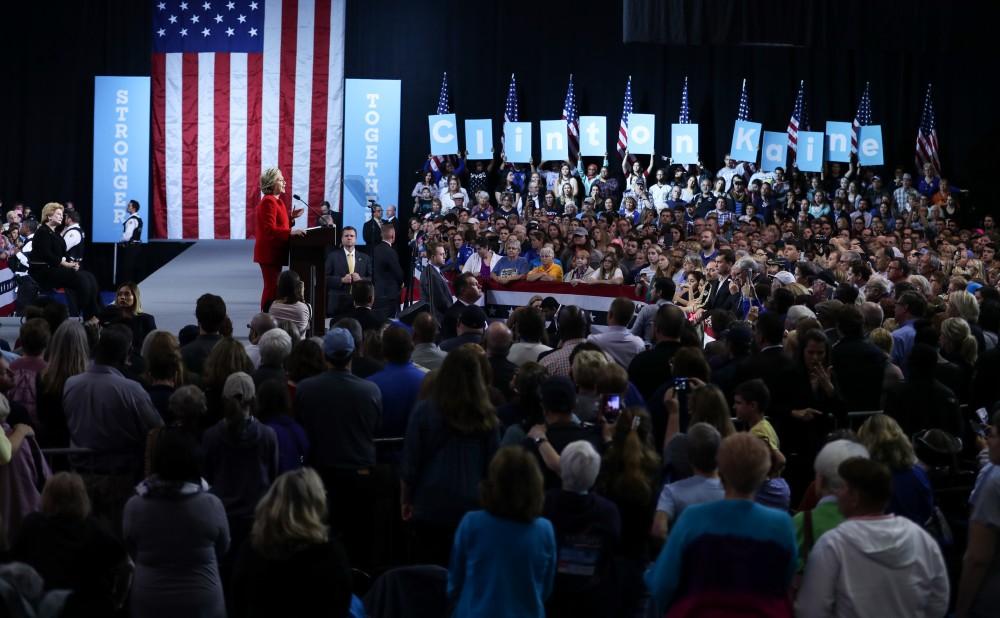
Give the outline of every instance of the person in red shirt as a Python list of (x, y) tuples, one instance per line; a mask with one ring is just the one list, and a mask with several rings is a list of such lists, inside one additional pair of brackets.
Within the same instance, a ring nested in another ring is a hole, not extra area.
[(303, 208), (292, 209), (290, 221), (288, 209), (279, 197), (285, 191), (286, 183), (280, 170), (276, 168), (268, 168), (262, 174), (260, 180), (260, 189), (263, 195), (255, 216), (256, 225), (255, 232), (254, 261), (260, 265), (263, 281), (263, 288), (261, 300), (261, 310), (266, 311), (271, 301), (275, 299), (277, 291), (277, 282), (282, 269), (289, 261), (289, 236), (305, 235), (304, 229), (291, 229), (291, 221), (303, 214)]

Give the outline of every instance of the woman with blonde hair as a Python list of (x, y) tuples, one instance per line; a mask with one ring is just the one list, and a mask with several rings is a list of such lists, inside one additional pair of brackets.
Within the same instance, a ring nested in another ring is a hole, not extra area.
[(941, 322), (939, 340), (941, 356), (950, 364), (950, 373), (960, 379), (949, 381), (955, 384), (949, 384), (963, 403), (968, 403), (969, 390), (978, 355), (978, 343), (970, 328), (970, 324), (964, 319), (960, 317), (949, 317)]
[(604, 255), (598, 268), (594, 270), (586, 277), (585, 282), (595, 284), (605, 284), (620, 285), (625, 279), (614, 252), (610, 252)]
[(932, 514), (934, 504), (930, 482), (924, 470), (918, 462), (911, 442), (897, 422), (887, 414), (876, 414), (864, 422), (858, 431), (858, 439), (868, 450), (872, 459), (890, 468), (892, 475), (892, 497), (886, 512), (904, 516), (921, 526), (927, 523)]
[(351, 598), (351, 571), (345, 551), (339, 541), (332, 536), (326, 521), (327, 503), (325, 488), (319, 475), (312, 468), (301, 468), (280, 475), (257, 505), (250, 538), (239, 553), (233, 577), (232, 616), (262, 617), (283, 615), (294, 616), (313, 615), (320, 606), (331, 616), (346, 616)]
[(33, 237), (29, 273), (34, 280), (43, 288), (65, 288), (85, 321), (96, 324), (100, 305), (97, 282), (92, 273), (80, 270), (80, 262), (66, 259), (66, 244), (59, 232), (63, 222), (64, 207), (55, 201), (45, 204), (41, 212), (40, 223)]
[(291, 210), (290, 217), (288, 208), (279, 196), (285, 193), (286, 183), (281, 171), (276, 168), (269, 168), (264, 170), (260, 178), (260, 190), (263, 196), (256, 210), (255, 219), (256, 223), (253, 261), (260, 265), (263, 282), (261, 302), (261, 311), (266, 311), (276, 295), (278, 279), (284, 265), (288, 263), (289, 240), (291, 236), (305, 236), (305, 229), (292, 229), (290, 222), (303, 214), (304, 208), (295, 208)]

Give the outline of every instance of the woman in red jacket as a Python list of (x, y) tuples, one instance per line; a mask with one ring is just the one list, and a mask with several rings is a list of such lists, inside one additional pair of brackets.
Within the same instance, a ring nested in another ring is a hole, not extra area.
[[(278, 279), (283, 267), (289, 263), (289, 237), (293, 235), (304, 235), (306, 231), (299, 229), (292, 229), (287, 207), (278, 197), (285, 191), (286, 183), (280, 170), (276, 168), (268, 168), (262, 174), (260, 180), (260, 189), (264, 195), (257, 209), (254, 255), (254, 261), (260, 265), (263, 279), (263, 289), (261, 301), (261, 310), (266, 311), (269, 304), (276, 296)], [(291, 210), (291, 219), (295, 219), (303, 213), (302, 207)]]

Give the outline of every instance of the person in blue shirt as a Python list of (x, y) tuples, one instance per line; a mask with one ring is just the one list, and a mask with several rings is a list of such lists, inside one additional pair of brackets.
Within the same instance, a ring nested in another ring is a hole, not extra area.
[(766, 477), (771, 464), (768, 448), (760, 438), (748, 433), (736, 433), (724, 439), (718, 451), (719, 472), (725, 492), (723, 500), (690, 506), (683, 511), (656, 561), (644, 577), (656, 615), (682, 616), (719, 615), (738, 611), (770, 616), (793, 616), (788, 593), (797, 564), (797, 548), (792, 520), (787, 513), (754, 503), (754, 496)]
[(491, 278), (494, 282), (505, 284), (524, 279), (526, 275), (531, 268), (528, 260), (520, 256), (521, 245), (515, 236), (507, 239), (506, 248), (506, 255), (497, 262), (492, 271)]
[(383, 354), (386, 361), (384, 368), (367, 378), (378, 386), (382, 396), (383, 412), (381, 425), (376, 433), (376, 437), (401, 437), (405, 435), (410, 412), (417, 400), (426, 372), (416, 367), (410, 359), (414, 346), (410, 332), (402, 326), (393, 325), (386, 329), (382, 337)]
[(489, 465), (488, 479), (482, 483), (481, 500), (485, 509), (466, 513), (455, 534), (448, 575), (447, 592), (454, 605), (453, 617), (545, 617), (545, 600), (552, 593), (557, 563), (556, 541), (552, 524), (542, 516), (544, 500), (542, 475), (534, 456), (520, 446), (509, 446), (499, 450)]

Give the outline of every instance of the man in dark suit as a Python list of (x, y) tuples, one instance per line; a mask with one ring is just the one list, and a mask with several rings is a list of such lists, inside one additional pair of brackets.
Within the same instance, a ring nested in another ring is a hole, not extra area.
[(363, 225), (362, 232), (362, 236), (366, 245), (371, 249), (382, 239), (381, 231), (383, 226), (382, 215), (382, 207), (375, 204), (372, 208), (372, 217)]
[(454, 285), (456, 301), (444, 315), (441, 325), (441, 334), (442, 340), (450, 339), (456, 336), (458, 323), (465, 308), (476, 303), (482, 296), (482, 291), (479, 282), (472, 273), (463, 273), (454, 280)]
[(388, 319), (396, 316), (398, 312), (400, 303), (400, 292), (405, 279), (398, 255), (392, 246), (395, 240), (395, 229), (390, 226), (384, 226), (381, 232), (382, 240), (375, 245), (373, 252), (373, 281), (375, 288), (375, 298), (374, 311), (380, 319)]
[(677, 306), (671, 304), (658, 307), (654, 320), (654, 347), (635, 356), (628, 367), (629, 378), (646, 400), (660, 387), (672, 379), (671, 360), (673, 356), (680, 347), (680, 337), (686, 323), (685, 313)]
[(721, 309), (733, 311), (739, 303), (739, 293), (734, 295), (729, 288), (732, 281), (731, 270), (736, 261), (735, 254), (731, 249), (724, 249), (719, 251), (715, 259), (718, 269), (718, 282), (712, 285), (705, 309), (709, 311), (715, 309)]
[(352, 301), (353, 305), (351, 309), (338, 317), (348, 317), (357, 320), (363, 331), (379, 330), (386, 321), (373, 311), (374, 297), (374, 286), (370, 281), (360, 280), (352, 286)]
[(421, 299), (427, 302), (431, 310), (431, 314), (436, 320), (440, 321), (452, 306), (452, 296), (447, 282), (441, 274), (440, 269), (445, 263), (446, 258), (444, 245), (436, 243), (427, 243), (427, 253), (430, 263), (421, 271), (420, 286)]
[(848, 411), (876, 410), (882, 407), (882, 388), (885, 369), (888, 360), (885, 354), (866, 339), (864, 335), (864, 319), (860, 309), (849, 304), (839, 310), (837, 318), (837, 327), (840, 333), (840, 340), (833, 346), (831, 356), (833, 371), (840, 397), (844, 400)]
[(372, 273), (370, 257), (356, 249), (357, 232), (355, 228), (348, 226), (343, 229), (341, 239), (342, 247), (333, 250), (326, 258), (325, 270), (328, 294), (327, 311), (327, 316), (342, 315), (350, 310), (351, 292), (354, 283), (362, 279), (370, 279)]

